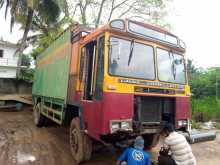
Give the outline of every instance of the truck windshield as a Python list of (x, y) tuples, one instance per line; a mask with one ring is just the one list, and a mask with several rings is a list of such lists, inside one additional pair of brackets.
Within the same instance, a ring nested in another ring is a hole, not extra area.
[(153, 54), (153, 47), (143, 44), (132, 41), (121, 39), (115, 37), (111, 37), (110, 39), (109, 52), (109, 74), (119, 76), (136, 78), (147, 79), (151, 79), (149, 80), (155, 79), (154, 59)]
[(159, 80), (167, 82), (177, 83), (181, 84), (185, 84), (186, 80), (185, 79), (185, 72), (184, 61), (183, 56), (158, 48), (157, 49), (157, 54), (158, 72)]

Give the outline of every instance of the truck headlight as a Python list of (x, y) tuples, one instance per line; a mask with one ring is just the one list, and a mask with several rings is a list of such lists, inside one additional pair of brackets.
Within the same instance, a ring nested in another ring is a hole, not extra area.
[(120, 130), (123, 131), (127, 131), (132, 130), (132, 120), (128, 119), (129, 120), (118, 120), (110, 121), (110, 127), (111, 133), (113, 133)]
[(179, 120), (178, 123), (179, 128), (180, 127), (187, 126), (187, 120)]
[(111, 132), (114, 132), (120, 129), (120, 123), (115, 122), (111, 124)]
[(128, 121), (125, 121), (121, 122), (121, 129), (125, 130), (129, 130), (130, 128), (130, 123)]

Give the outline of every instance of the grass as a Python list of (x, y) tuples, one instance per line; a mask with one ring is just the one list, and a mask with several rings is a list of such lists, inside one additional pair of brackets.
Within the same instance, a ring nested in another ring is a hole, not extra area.
[(200, 123), (195, 122), (195, 120), (192, 120), (192, 128), (195, 129), (200, 129), (201, 127), (200, 128)]
[(215, 128), (220, 129), (220, 123), (217, 123), (215, 126)]

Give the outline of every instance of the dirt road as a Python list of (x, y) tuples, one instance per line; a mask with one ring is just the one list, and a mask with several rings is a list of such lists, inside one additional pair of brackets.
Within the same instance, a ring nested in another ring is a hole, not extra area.
[[(19, 112), (0, 112), (0, 165), (74, 165), (76, 164), (72, 158), (69, 150), (68, 141), (68, 129), (58, 127), (54, 125), (46, 128), (36, 128), (33, 123), (32, 112), (28, 110), (24, 110)], [(220, 140), (219, 137), (216, 141), (194, 144), (192, 147), (198, 161), (198, 165), (219, 165), (220, 157)], [(103, 149), (95, 152), (91, 161), (83, 164), (84, 165), (110, 165), (114, 164), (117, 153), (108, 151)]]

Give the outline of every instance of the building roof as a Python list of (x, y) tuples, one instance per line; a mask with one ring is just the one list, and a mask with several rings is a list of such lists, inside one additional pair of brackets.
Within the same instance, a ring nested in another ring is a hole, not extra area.
[(18, 46), (19, 45), (6, 41), (5, 41), (1, 39), (0, 40), (0, 45), (2, 45), (8, 47), (17, 48)]

